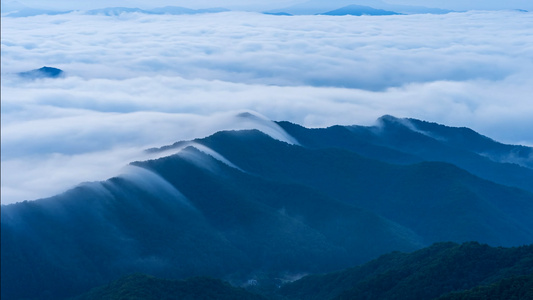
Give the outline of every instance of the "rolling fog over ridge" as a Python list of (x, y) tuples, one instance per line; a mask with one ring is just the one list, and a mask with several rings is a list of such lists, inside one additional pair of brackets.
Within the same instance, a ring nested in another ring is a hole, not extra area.
[[(530, 29), (533, 22), (531, 13), (507, 11), (455, 13), (443, 15), (420, 15), (368, 17), (295, 16), (291, 18), (239, 12), (185, 16), (158, 16), (134, 14), (107, 17), (71, 15), (3, 18), (2, 44), (2, 201), (17, 201), (53, 195), (83, 181), (102, 180), (114, 175), (131, 160), (142, 160), (142, 150), (210, 134), (221, 129), (230, 129), (231, 117), (244, 109), (256, 111), (270, 119), (286, 120), (310, 127), (359, 124), (370, 125), (379, 117), (386, 114), (432, 121), (452, 126), (465, 126), (504, 143), (532, 145), (532, 60), (530, 48), (533, 43)], [(55, 67), (65, 71), (65, 78), (23, 81), (13, 74), (43, 67)]]
[[(150, 152), (163, 155), (156, 159), (133, 162), (127, 173), (99, 182), (84, 183), (66, 192), (49, 198), (2, 206), (2, 273), (12, 276), (2, 276), (2, 299), (67, 298), (131, 273), (145, 273), (166, 278), (187, 278), (193, 276), (210, 276), (228, 280), (238, 285), (261, 274), (271, 279), (302, 274), (330, 272), (360, 264), (391, 251), (413, 251), (440, 241), (464, 242), (473, 240), (495, 246), (518, 246), (533, 243), (533, 173), (532, 148), (500, 144), (465, 128), (453, 128), (423, 121), (383, 116), (375, 127), (337, 126), (321, 129), (310, 129), (288, 122), (271, 123), (263, 128), (270, 135), (258, 130), (235, 130), (218, 132), (205, 138), (176, 143)], [(241, 113), (238, 118), (265, 120), (251, 113)]]
[(186, 1), (154, 0), (150, 4), (134, 0), (101, 0), (79, 3), (70, 1), (2, 0), (1, 74), (1, 299), (6, 300), (89, 300), (107, 298), (175, 299), (180, 297), (230, 299), (454, 299), (491, 294), (497, 300), (532, 298), (533, 282), (533, 5), (529, 0), (496, 1), (388, 0), (328, 1), (198, 0), (189, 8)]

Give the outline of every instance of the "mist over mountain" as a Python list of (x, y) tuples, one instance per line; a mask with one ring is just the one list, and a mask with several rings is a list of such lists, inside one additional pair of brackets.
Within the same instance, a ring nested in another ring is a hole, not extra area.
[[(2, 18), (2, 174), (2, 204), (52, 196), (86, 180), (104, 180), (116, 175), (131, 160), (144, 160), (143, 149), (208, 135), (231, 126), (215, 126), (221, 115), (239, 112), (244, 109), (258, 111), (274, 120), (285, 120), (311, 127), (357, 124), (371, 125), (380, 115), (410, 116), (456, 126), (466, 126), (505, 143), (533, 145), (533, 108), (531, 104), (533, 60), (529, 50), (533, 36), (524, 35), (532, 26), (531, 14), (508, 11), (475, 12), (440, 15), (425, 14), (382, 17), (350, 17), (316, 16), (278, 17), (249, 12), (172, 16), (134, 13), (108, 17), (78, 13), (22, 18)], [(62, 80), (21, 80), (17, 73), (39, 68), (43, 66), (57, 67), (69, 74)], [(81, 168), (84, 172), (70, 172)]]
[[(391, 4), (377, 0), (339, 0), (326, 2), (313, 0), (297, 4), (288, 7), (264, 11), (268, 14), (285, 15), (312, 15), (316, 14), (331, 15), (384, 15), (428, 13), (433, 14), (442, 14), (451, 12), (451, 10), (415, 6)], [(159, 15), (185, 15), (207, 13), (215, 13), (232, 11), (232, 9), (217, 7), (194, 9), (186, 7), (169, 5), (155, 8), (143, 8), (127, 6), (114, 6), (98, 8), (86, 10), (58, 10), (44, 9), (29, 7), (16, 2), (3, 5), (3, 11), (7, 17), (27, 17), (41, 15), (55, 15), (66, 14), (74, 12), (83, 14), (94, 15), (117, 16), (124, 13), (135, 13)]]
[(136, 13), (140, 14), (157, 15), (187, 15), (207, 13), (216, 13), (230, 11), (229, 9), (219, 7), (211, 8), (194, 9), (177, 6), (171, 6), (159, 7), (148, 9), (143, 9), (136, 7), (125, 7), (121, 6), (100, 8), (87, 10), (50, 10), (27, 7), (22, 5), (7, 5), (5, 12), (5, 17), (15, 17), (13, 18), (28, 17), (42, 15), (59, 15), (71, 13), (90, 15), (117, 16), (124, 14)]
[[(223, 298), (257, 298), (253, 293), (277, 300), (319, 298), (417, 299), (464, 298), (528, 299), (532, 285), (533, 205), (533, 101), (533, 14), (513, 8), (530, 10), (528, 0), (462, 2), (457, 0), (254, 1), (254, 10), (245, 9), (245, 1), (108, 0), (78, 1), (2, 0), (1, 77), (1, 203), (1, 220), (1, 299), (68, 299), (79, 295), (96, 298)], [(394, 5), (400, 3), (469, 11), (440, 14), (431, 8)], [(402, 15), (337, 17), (321, 13), (369, 15), (389, 12)], [(289, 11), (268, 11), (278, 6)]]
[(398, 13), (392, 11), (388, 11), (380, 9), (376, 9), (368, 6), (356, 5), (350, 5), (338, 9), (323, 13), (323, 15), (340, 15), (338, 16), (347, 15), (354, 15), (358, 16), (365, 15), (372, 15), (376, 16), (383, 15), (398, 15)]
[(73, 11), (71, 10), (61, 10), (47, 9), (37, 8), (31, 7), (17, 1), (1, 1), (1, 9), (2, 17), (6, 16), (9, 17), (26, 17), (40, 15), (54, 15), (65, 14)]
[[(241, 284), (258, 273), (276, 277), (329, 272), (360, 264), (392, 251), (412, 251), (440, 241), (464, 242), (473, 240), (496, 246), (517, 246), (533, 243), (533, 194), (520, 186), (531, 180), (531, 148), (500, 144), (465, 128), (453, 128), (421, 121), (383, 116), (376, 127), (336, 126), (319, 129), (310, 129), (288, 122), (266, 125), (260, 130), (221, 131), (205, 138), (179, 142), (149, 152), (163, 154), (161, 158), (134, 162), (125, 174), (100, 182), (85, 183), (54, 197), (2, 206), (1, 216), (2, 299), (41, 299), (70, 297), (127, 274), (138, 272), (169, 278), (187, 278), (193, 276), (212, 276)], [(510, 177), (507, 186), (490, 178), (501, 172), (522, 172), (524, 182)], [(258, 118), (252, 114), (244, 113), (239, 118)]]
[(18, 76), (25, 79), (33, 79), (54, 78), (59, 78), (65, 76), (65, 72), (62, 70), (57, 68), (45, 66), (38, 69), (18, 73)]
[[(348, 6), (353, 8), (359, 6), (359, 10), (361, 10), (361, 6), (367, 7), (364, 11), (371, 11), (375, 13), (382, 10), (405, 14), (414, 14), (423, 13), (442, 14), (452, 12), (451, 10), (432, 8), (420, 6), (416, 6), (393, 4), (378, 0), (341, 0), (329, 1), (311, 0), (306, 2), (293, 5), (288, 7), (276, 9), (268, 12), (284, 12), (297, 15), (320, 14), (327, 14), (326, 12), (334, 11), (343, 9), (344, 11)], [(381, 15), (385, 14), (382, 11)]]
[(209, 13), (213, 13), (226, 12), (231, 10), (225, 8), (219, 7), (208, 8), (198, 9), (190, 9), (182, 7), (172, 6), (164, 6), (166, 7), (162, 7), (151, 9), (150, 11), (154, 13), (169, 14), (177, 14), (175, 15), (184, 14), (190, 14)]
[(216, 8), (196, 9), (192, 9), (184, 7), (174, 6), (167, 6), (150, 9), (146, 9), (123, 7), (111, 7), (86, 11), (85, 14), (94, 15), (116, 16), (125, 13), (138, 13), (160, 15), (185, 15), (207, 13), (215, 13), (224, 12), (230, 10), (223, 8)]
[(286, 122), (280, 122), (280, 126), (304, 145), (312, 148), (338, 147), (353, 151), (361, 155), (391, 163), (406, 164), (425, 161), (437, 161), (451, 163), (480, 177), (502, 184), (521, 188), (533, 192), (533, 148), (519, 145), (507, 145), (500, 143), (467, 128), (456, 128), (413, 119), (401, 119), (390, 116), (383, 116), (378, 121), (378, 125), (369, 127), (361, 126), (335, 126), (323, 129), (307, 129), (297, 125)]

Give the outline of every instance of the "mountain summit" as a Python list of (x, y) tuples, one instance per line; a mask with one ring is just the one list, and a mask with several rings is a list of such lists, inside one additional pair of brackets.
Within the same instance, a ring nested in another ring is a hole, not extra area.
[(59, 78), (63, 76), (64, 76), (64, 71), (60, 69), (52, 67), (43, 66), (43, 67), (29, 71), (23, 72), (18, 73), (19, 76), (26, 79), (32, 79), (51, 78)]
[(450, 10), (446, 10), (435, 8), (431, 8), (420, 6), (390, 4), (380, 0), (336, 0), (332, 1), (310, 0), (304, 3), (300, 3), (287, 7), (269, 11), (269, 12), (274, 13), (283, 12), (296, 15), (317, 14), (322, 14), (351, 6), (368, 7), (367, 9), (378, 10), (384, 10), (404, 14), (416, 14), (420, 13), (443, 14), (451, 12)]
[(367, 15), (375, 16), (388, 15), (399, 15), (399, 13), (394, 12), (381, 9), (376, 9), (368, 6), (356, 5), (350, 5), (338, 9), (323, 13), (323, 15), (332, 15), (336, 16), (349, 15), (354, 15), (358, 16)]

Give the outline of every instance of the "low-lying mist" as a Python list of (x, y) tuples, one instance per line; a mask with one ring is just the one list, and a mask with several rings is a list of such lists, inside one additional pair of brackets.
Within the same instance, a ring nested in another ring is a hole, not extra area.
[[(465, 126), (503, 142), (533, 145), (533, 56), (532, 13), (512, 11), (454, 13), (443, 15), (418, 15), (371, 17), (294, 16), (287, 17), (237, 12), (188, 16), (155, 16), (132, 13), (111, 17), (73, 14), (2, 19), (1, 145), (2, 157), (2, 204), (54, 195), (82, 181), (101, 180), (120, 173), (120, 169), (133, 160), (150, 159), (143, 150), (208, 135), (222, 129), (262, 128), (276, 134), (263, 123), (237, 117), (242, 111), (255, 111), (271, 120), (286, 120), (310, 127), (357, 124), (370, 125), (383, 114), (422, 119), (453, 126)], [(17, 73), (37, 69), (43, 66), (57, 67), (65, 72), (65, 78), (28, 80), (17, 77)]]

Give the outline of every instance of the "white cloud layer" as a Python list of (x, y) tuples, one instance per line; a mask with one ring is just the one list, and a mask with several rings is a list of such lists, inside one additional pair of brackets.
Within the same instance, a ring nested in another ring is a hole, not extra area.
[[(348, 17), (312, 16), (284, 17), (247, 13), (227, 13), (186, 16), (150, 16), (138, 14), (125, 14), (115, 17), (77, 15), (43, 16), (24, 18), (2, 18), (2, 204), (52, 195), (82, 181), (101, 180), (118, 173), (129, 161), (143, 159), (142, 149), (207, 135), (219, 129), (261, 126), (242, 122), (233, 117), (237, 111), (252, 110), (275, 120), (288, 120), (307, 126), (325, 126), (335, 124), (370, 124), (383, 114), (424, 119), (455, 126), (467, 126), (503, 142), (533, 144), (533, 14), (508, 11), (375, 17)], [(66, 78), (27, 81), (17, 78), (16, 73), (46, 66), (62, 68), (67, 74)]]

